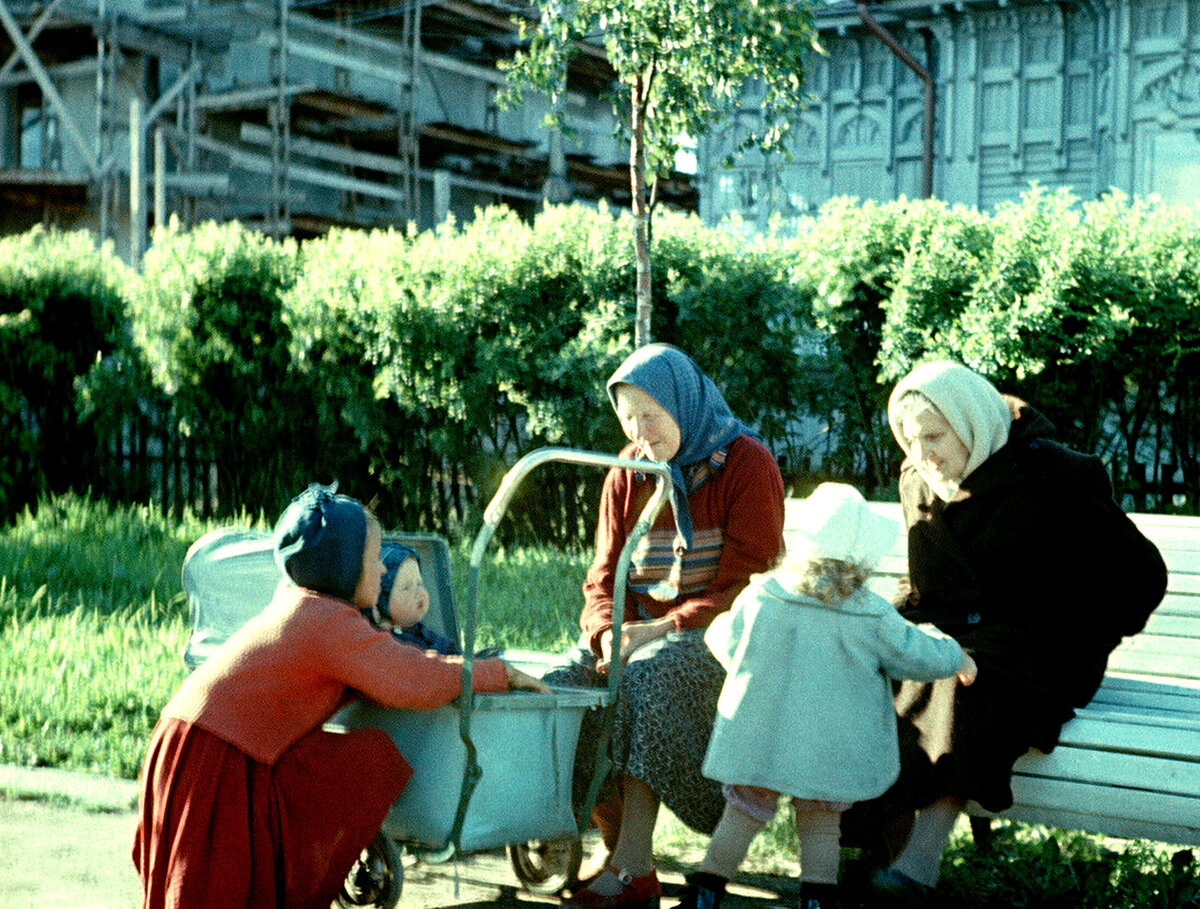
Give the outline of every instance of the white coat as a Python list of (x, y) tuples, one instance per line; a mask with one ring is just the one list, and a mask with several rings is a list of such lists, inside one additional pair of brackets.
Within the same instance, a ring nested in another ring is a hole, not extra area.
[(727, 612), (720, 614), (706, 631), (705, 642), (727, 672), (703, 769), (705, 776), (726, 783), (760, 786), (803, 799), (856, 802), (883, 794), (899, 775), (897, 724), (889, 678), (929, 680), (951, 676), (959, 669), (963, 654), (958, 644), (933, 628), (910, 624), (884, 599), (864, 588), (834, 607), (784, 588), (778, 572), (756, 575)]

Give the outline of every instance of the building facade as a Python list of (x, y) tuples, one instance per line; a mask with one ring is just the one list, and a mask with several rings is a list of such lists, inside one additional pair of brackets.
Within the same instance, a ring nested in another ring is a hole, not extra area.
[[(534, 97), (518, 108), (502, 109), (496, 98), (506, 79), (497, 65), (519, 46), (515, 17), (531, 13), (517, 0), (0, 0), (0, 232), (20, 231), (38, 223), (91, 230), (134, 260), (145, 247), (151, 226), (177, 215), (185, 226), (204, 220), (238, 220), (277, 236), (314, 236), (334, 227), (431, 227), (451, 214), (469, 220), (477, 207), (500, 202), (529, 214), (546, 199), (629, 204), (628, 150), (616, 137), (608, 93), (613, 77), (601, 50), (585, 46), (569, 71), (564, 132), (550, 132), (543, 124), (546, 107)], [(667, 203), (694, 210), (696, 195), (684, 179), (665, 186)]]
[(1047, 188), (1067, 187), (1086, 200), (1114, 188), (1133, 194), (1200, 202), (1200, 0), (957, 0), (953, 2), (882, 0), (867, 4), (836, 2), (822, 5), (815, 15), (826, 56), (814, 56), (807, 78), (814, 97), (790, 139), (787, 156), (744, 158), (730, 171), (718, 166), (737, 128), (712, 135), (700, 144), (698, 175), (702, 215), (711, 222), (737, 212), (749, 229), (764, 229), (773, 217), (787, 224), (834, 196), (849, 195), (881, 201), (922, 195), (926, 83), (870, 26), (859, 7), (928, 75), (933, 85), (932, 195), (947, 201), (988, 210), (1025, 192), (1033, 181)]

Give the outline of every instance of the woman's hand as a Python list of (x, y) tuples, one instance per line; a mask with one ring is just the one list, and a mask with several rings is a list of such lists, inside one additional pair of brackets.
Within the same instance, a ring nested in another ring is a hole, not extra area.
[(957, 677), (960, 683), (964, 686), (969, 686), (974, 682), (977, 676), (977, 665), (970, 653), (964, 650), (962, 663), (957, 673)]
[(551, 689), (540, 679), (533, 677), (505, 662), (507, 681), (509, 690), (523, 690), (541, 693), (551, 693)]
[[(651, 620), (626, 623), (622, 626), (620, 656), (622, 666), (638, 648), (665, 636), (674, 629), (674, 622), (669, 616)], [(601, 655), (596, 665), (597, 672), (607, 673), (612, 661), (612, 632), (611, 628), (602, 633), (600, 640)]]

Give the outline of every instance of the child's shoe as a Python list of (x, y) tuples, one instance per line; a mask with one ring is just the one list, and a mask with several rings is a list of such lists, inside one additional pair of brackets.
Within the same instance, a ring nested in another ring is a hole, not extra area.
[(718, 909), (723, 899), (728, 881), (724, 878), (708, 872), (694, 872), (685, 876), (686, 884), (676, 909)]
[(800, 889), (799, 909), (839, 909), (838, 884), (817, 883), (802, 881)]
[(872, 876), (869, 886), (871, 895), (876, 903), (897, 909), (930, 909), (937, 904), (937, 893), (936, 889), (920, 882), (893, 868), (889, 867), (880, 869)]
[[(563, 901), (563, 906), (569, 909), (660, 909), (661, 886), (655, 870), (651, 870), (646, 876), (634, 877), (625, 871), (610, 867), (595, 878), (590, 885), (579, 891), (572, 893), (571, 897)], [(597, 883), (609, 875), (614, 875), (622, 887), (616, 894), (604, 894), (595, 889)]]

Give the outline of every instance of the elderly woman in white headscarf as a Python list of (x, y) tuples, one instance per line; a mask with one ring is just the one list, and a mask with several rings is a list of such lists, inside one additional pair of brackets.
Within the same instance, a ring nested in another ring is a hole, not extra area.
[(896, 604), (908, 620), (933, 623), (964, 645), (978, 663), (978, 681), (968, 689), (952, 678), (931, 683), (904, 681), (896, 697), (902, 747), (901, 779), (874, 809), (894, 817), (917, 811), (910, 836), (889, 867), (875, 875), (873, 889), (901, 904), (926, 904), (937, 879), (941, 853), (964, 805), (972, 799), (988, 810), (1003, 811), (1013, 803), (1010, 781), (1013, 763), (1031, 747), (1047, 753), (1056, 745), (1061, 725), (1092, 698), (1102, 679), (1109, 654), (1124, 636), (1138, 632), (1165, 592), (1166, 572), (1161, 556), (1114, 502), (1109, 478), (1099, 458), (1075, 452), (1052, 440), (1053, 425), (1029, 404), (1000, 394), (988, 380), (959, 364), (940, 360), (920, 366), (899, 382), (889, 399), (889, 424), (906, 457), (901, 468), (900, 495), (908, 536), (908, 576), (900, 585)]

